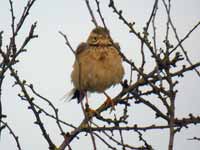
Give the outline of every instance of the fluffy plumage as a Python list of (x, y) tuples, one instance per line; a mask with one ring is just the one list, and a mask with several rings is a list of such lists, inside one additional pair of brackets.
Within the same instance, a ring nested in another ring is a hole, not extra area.
[(76, 51), (76, 57), (75, 62), (73, 66), (73, 70), (71, 74), (72, 83), (77, 90), (81, 91), (100, 92), (100, 93), (105, 91), (105, 90), (113, 85), (120, 83), (122, 79), (124, 74), (124, 70), (122, 65), (122, 61), (120, 56), (115, 46), (119, 46), (117, 43), (114, 47), (109, 37), (109, 31), (101, 27), (96, 27), (98, 28), (93, 29), (88, 38), (87, 42), (85, 43), (81, 43), (78, 47)]

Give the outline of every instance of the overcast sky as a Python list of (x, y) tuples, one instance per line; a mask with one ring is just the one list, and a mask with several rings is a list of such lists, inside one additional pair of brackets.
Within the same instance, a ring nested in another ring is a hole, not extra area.
[[(93, 25), (87, 9), (84, 0), (79, 0), (69, 1), (65, 0), (53, 1), (44, 1), (37, 0), (30, 12), (30, 14), (18, 36), (17, 43), (19, 47), (28, 33), (31, 24), (37, 21), (37, 25), (36, 32), (40, 37), (33, 40), (27, 46), (28, 52), (23, 54), (19, 57), (20, 63), (15, 66), (21, 78), (26, 80), (30, 83), (33, 83), (34, 87), (44, 96), (50, 99), (60, 110), (60, 114), (64, 120), (75, 125), (79, 124), (83, 117), (80, 107), (76, 102), (64, 103), (58, 100), (72, 88), (70, 76), (74, 59), (72, 52), (66, 47), (64, 39), (59, 35), (58, 30), (66, 33), (74, 49), (81, 42), (86, 41), (88, 35), (94, 26)], [(47, 149), (47, 143), (43, 138), (41, 132), (37, 126), (33, 125), (34, 117), (31, 111), (27, 110), (27, 103), (19, 100), (17, 96), (19, 89), (18, 87), (11, 88), (14, 80), (11, 78), (6, 78), (3, 87), (2, 93), (3, 113), (8, 116), (4, 121), (8, 123), (14, 130), (19, 137), (23, 149), (33, 150), (38, 149)], [(114, 40), (120, 43), (122, 51), (129, 58), (133, 60), (136, 64), (140, 64), (140, 41), (134, 36), (129, 34), (127, 28), (107, 6), (109, 1), (105, 0), (101, 3), (102, 12), (108, 27)], [(176, 115), (180, 117), (187, 116), (191, 111), (195, 115), (200, 115), (199, 107), (200, 105), (200, 96), (199, 89), (200, 81), (195, 73), (187, 73), (184, 79), (180, 79), (181, 84), (176, 87), (180, 90), (177, 96), (176, 109)], [(182, 38), (200, 19), (200, 0), (174, 0), (172, 3), (172, 18), (179, 34)], [(116, 2), (117, 7), (121, 8), (128, 19), (136, 22), (135, 28), (141, 32), (151, 12), (154, 0), (125, 0)], [(190, 129), (177, 134), (175, 142), (175, 150), (184, 149), (199, 150), (200, 144), (194, 141), (189, 141), (186, 139), (196, 136), (200, 137), (200, 128), (192, 125)], [(4, 48), (8, 44), (11, 31), (10, 25), (11, 21), (9, 4), (8, 0), (2, 0), (0, 3), (0, 30), (4, 30), (3, 39)], [(200, 55), (200, 46), (199, 42), (200, 36), (200, 28), (198, 28), (183, 45), (187, 51), (193, 62), (199, 61)], [(168, 139), (167, 131), (157, 131), (146, 136), (150, 140), (152, 145), (157, 149), (163, 150), (167, 149)], [(157, 32), (158, 46), (162, 46), (165, 34), (165, 30), (166, 16), (163, 5), (159, 5), (157, 20)], [(148, 118), (149, 109), (133, 106), (133, 123), (140, 123), (147, 122), (153, 118)], [(7, 131), (4, 131), (1, 138), (0, 145), (0, 149), (5, 149), (12, 150), (17, 149), (14, 141)], [(46, 120), (46, 125), (49, 130), (51, 136), (58, 146), (62, 142), (62, 138), (59, 133), (53, 122)], [(72, 149), (79, 149), (84, 146), (87, 149), (92, 149), (91, 140), (83, 135), (80, 140), (75, 140), (72, 144)], [(90, 101), (92, 107), (96, 107), (103, 102), (104, 97), (100, 94), (91, 94)], [(18, 20), (26, 2), (27, 1), (14, 1), (16, 21)], [(112, 89), (108, 89), (108, 93), (112, 96), (116, 95), (118, 87)], [(125, 78), (129, 76), (128, 66), (124, 64), (126, 73)], [(147, 60), (147, 66), (151, 66), (150, 60)], [(128, 135), (125, 141), (130, 141), (130, 136)], [(103, 150), (107, 148), (103, 147), (97, 150)], [(92, 4), (95, 11), (97, 6)]]

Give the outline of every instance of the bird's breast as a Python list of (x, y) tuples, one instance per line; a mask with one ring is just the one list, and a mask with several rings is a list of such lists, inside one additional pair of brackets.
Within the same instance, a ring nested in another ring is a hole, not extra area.
[(98, 46), (99, 47), (88, 47), (88, 49), (81, 53), (77, 59), (74, 64), (73, 69), (71, 76), (72, 80), (73, 83), (76, 88), (81, 89), (87, 90), (93, 92), (102, 92), (111, 86), (116, 84), (120, 82), (122, 79), (124, 74), (124, 70), (122, 64), (121, 58), (117, 51), (114, 47), (110, 46), (109, 47), (103, 46), (102, 47)]

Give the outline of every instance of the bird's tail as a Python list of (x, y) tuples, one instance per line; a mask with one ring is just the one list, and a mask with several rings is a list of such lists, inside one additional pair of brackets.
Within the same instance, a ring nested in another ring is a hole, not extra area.
[(81, 91), (77, 89), (73, 88), (73, 89), (66, 93), (61, 99), (62, 100), (66, 101), (70, 101), (74, 99), (77, 99), (77, 103), (79, 103), (83, 100), (85, 96), (85, 92), (83, 91)]
[(73, 89), (72, 89), (63, 95), (60, 99), (62, 101), (66, 101), (64, 102), (68, 101), (71, 101), (74, 94), (76, 90), (74, 87)]

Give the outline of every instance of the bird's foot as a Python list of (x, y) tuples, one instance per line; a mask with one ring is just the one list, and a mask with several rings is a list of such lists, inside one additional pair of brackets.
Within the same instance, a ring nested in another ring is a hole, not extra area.
[(115, 111), (115, 104), (113, 100), (108, 96), (107, 97), (107, 98), (105, 102), (106, 107), (107, 106), (111, 106), (111, 112), (114, 111)]
[(90, 108), (87, 102), (85, 105), (85, 112), (87, 117), (89, 118), (96, 115), (97, 114), (96, 110)]
[(106, 95), (106, 92), (103, 92), (103, 93), (107, 98), (105, 102), (103, 103), (107, 106), (112, 106), (111, 109), (110, 113), (111, 112), (114, 110), (115, 110), (115, 103), (110, 97), (107, 93)]

